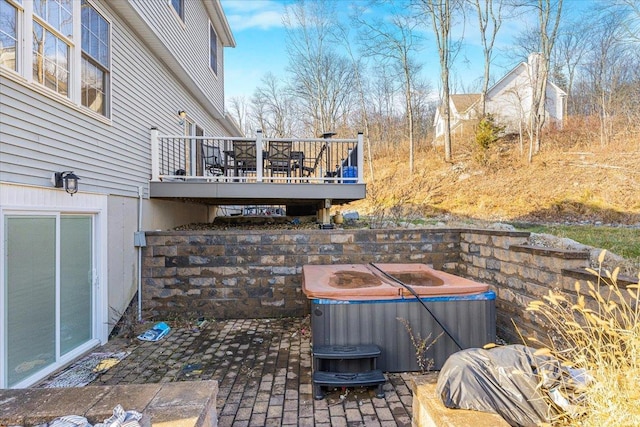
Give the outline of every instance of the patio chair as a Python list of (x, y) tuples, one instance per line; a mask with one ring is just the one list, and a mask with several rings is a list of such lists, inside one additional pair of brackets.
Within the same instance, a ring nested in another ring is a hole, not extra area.
[(324, 143), (314, 159), (308, 159), (310, 164), (306, 164), (303, 160), (303, 163), (294, 166), (301, 169), (300, 174), (303, 177), (310, 177), (315, 175), (316, 171), (322, 160), (324, 153), (328, 146)]
[(257, 169), (257, 154), (255, 141), (233, 141), (233, 152), (235, 175), (238, 176), (246, 174), (250, 172), (256, 173)]
[(292, 168), (292, 141), (270, 141), (267, 157), (267, 164), (266, 168), (271, 171), (271, 177), (278, 173), (283, 174), (288, 177), (291, 176)]
[(225, 165), (223, 159), (222, 153), (220, 147), (211, 145), (202, 144), (202, 155), (204, 164), (204, 168), (210, 175), (217, 176), (223, 176), (225, 173)]

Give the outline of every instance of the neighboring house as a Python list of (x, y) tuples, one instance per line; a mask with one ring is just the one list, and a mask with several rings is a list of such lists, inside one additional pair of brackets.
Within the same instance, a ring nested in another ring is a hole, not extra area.
[[(538, 54), (531, 54), (527, 62), (522, 62), (510, 71), (488, 90), (486, 98), (486, 112), (493, 115), (497, 124), (505, 126), (507, 132), (516, 133), (527, 128), (531, 110), (533, 82), (535, 78), (536, 61), (540, 58)], [(450, 95), (450, 120), (452, 136), (464, 130), (470, 132), (481, 117), (480, 94), (468, 94), (464, 95)], [(552, 82), (547, 81), (545, 109), (546, 115), (545, 124), (562, 127), (564, 116), (566, 98), (567, 94)], [(434, 123), (436, 141), (444, 136), (444, 121), (440, 107), (436, 112)]]
[[(240, 136), (236, 126), (224, 114), (224, 47), (236, 46), (219, 0), (0, 0), (0, 253), (0, 388), (28, 387), (100, 343), (105, 343), (114, 322), (130, 303), (139, 285), (139, 248), (133, 243), (136, 230), (165, 229), (192, 222), (205, 222), (210, 217), (212, 206), (181, 200), (149, 198), (151, 159), (150, 128), (155, 127), (164, 135)], [(79, 191), (73, 196), (52, 184), (54, 173), (72, 171), (79, 179)], [(176, 113), (181, 110), (187, 113), (182, 121)]]
[[(450, 123), (452, 135), (459, 134), (472, 130), (477, 123), (480, 115), (477, 110), (480, 94), (450, 94)], [(434, 123), (436, 138), (444, 136), (444, 128), (445, 122), (442, 115), (443, 113), (441, 106), (436, 111)]]

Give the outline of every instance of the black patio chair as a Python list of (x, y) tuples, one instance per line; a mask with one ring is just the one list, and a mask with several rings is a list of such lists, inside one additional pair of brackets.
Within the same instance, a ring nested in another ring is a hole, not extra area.
[(256, 173), (257, 169), (257, 160), (256, 141), (233, 141), (233, 152), (235, 175), (238, 176), (246, 174), (251, 172)]
[(300, 175), (303, 177), (308, 177), (315, 176), (316, 171), (322, 160), (324, 153), (327, 149), (327, 145), (323, 144), (317, 154), (315, 158), (307, 159), (305, 158), (302, 164), (296, 164), (295, 167), (300, 169)]
[(225, 175), (225, 166), (223, 156), (220, 147), (212, 145), (202, 144), (202, 153), (204, 165), (204, 169), (212, 176), (221, 176)]
[(288, 177), (291, 176), (292, 168), (292, 141), (270, 141), (267, 157), (267, 164), (266, 168), (271, 171), (271, 176), (278, 174), (283, 174)]

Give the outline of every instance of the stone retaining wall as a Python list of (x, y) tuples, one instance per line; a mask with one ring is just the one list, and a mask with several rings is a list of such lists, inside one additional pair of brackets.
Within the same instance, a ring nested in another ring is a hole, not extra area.
[(583, 269), (589, 266), (589, 252), (530, 246), (526, 245), (530, 233), (499, 233), (489, 230), (470, 230), (461, 232), (460, 249), (461, 262), (457, 265), (457, 270), (460, 275), (491, 285), (496, 294), (497, 335), (509, 342), (521, 343), (520, 333), (524, 336), (546, 334), (541, 320), (525, 310), (529, 302), (540, 299), (551, 290), (558, 289), (575, 294), (574, 286), (576, 279), (565, 274), (566, 269)]
[(527, 246), (529, 232), (464, 229), (404, 229), (382, 230), (359, 229), (355, 230), (286, 230), (146, 232), (147, 247), (143, 251), (143, 305), (145, 312), (160, 320), (173, 317), (258, 318), (307, 315), (309, 311), (309, 303), (301, 289), (301, 267), (306, 264), (329, 264), (383, 262), (422, 263), (431, 264), (436, 268), (489, 284), (497, 295), (496, 305), (498, 335), (510, 342), (521, 342), (519, 335), (544, 333), (544, 325), (525, 309), (529, 301), (542, 298), (549, 290), (560, 289), (573, 294), (577, 273), (589, 265), (589, 252)]
[(306, 264), (335, 264), (380, 262), (428, 263), (439, 269), (448, 263), (456, 263), (459, 259), (459, 231), (434, 229), (406, 230), (380, 230), (359, 229), (353, 230), (257, 230), (146, 232), (146, 246), (143, 250), (143, 308), (154, 317), (166, 319), (176, 316), (227, 318), (259, 318), (307, 315), (310, 305), (301, 290), (301, 267)]

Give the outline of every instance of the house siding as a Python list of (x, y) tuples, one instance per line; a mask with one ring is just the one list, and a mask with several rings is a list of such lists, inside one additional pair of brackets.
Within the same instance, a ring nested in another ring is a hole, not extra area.
[(564, 98), (556, 89), (553, 85), (549, 84), (546, 90), (546, 111), (552, 123), (555, 122), (562, 122), (564, 118)]
[[(164, 134), (182, 134), (184, 130), (177, 117), (177, 110), (188, 111), (189, 119), (203, 129), (206, 135), (229, 137), (228, 128), (212, 116), (206, 105), (210, 101), (223, 106), (222, 91), (214, 89), (213, 78), (206, 87), (204, 71), (201, 76), (203, 93), (193, 96), (193, 90), (178, 80), (181, 72), (171, 69), (151, 51), (145, 41), (110, 6), (110, 1), (90, 1), (111, 23), (111, 118), (102, 117), (6, 69), (0, 70), (0, 192), (10, 192), (12, 200), (4, 202), (2, 208), (16, 209), (27, 205), (26, 211), (57, 209), (49, 201), (61, 198), (80, 203), (83, 199), (98, 196), (106, 198), (109, 207), (102, 212), (108, 232), (101, 236), (98, 243), (107, 255), (108, 273), (100, 279), (102, 286), (108, 286), (108, 308), (122, 313), (137, 290), (137, 250), (133, 245), (133, 233), (138, 227), (138, 188), (143, 187), (143, 197), (147, 197), (151, 168), (150, 127), (156, 127)], [(211, 209), (204, 205), (156, 200), (143, 200), (143, 229), (167, 229), (190, 222), (207, 222)], [(198, 39), (187, 33), (174, 48), (189, 54), (178, 59), (193, 64), (197, 55), (205, 55), (197, 61), (209, 70), (208, 43), (209, 20), (199, 1), (187, 1), (187, 23), (198, 19), (202, 24), (202, 36)], [(52, 173), (71, 170), (80, 177), (80, 190), (73, 198), (51, 184)], [(168, 13), (173, 13), (170, 6), (163, 0), (148, 3)], [(30, 203), (34, 189), (48, 195), (38, 204)], [(219, 63), (219, 78), (216, 84), (222, 85), (223, 66)], [(206, 47), (200, 46), (202, 37), (206, 37)], [(219, 45), (219, 61), (223, 50)], [(137, 5), (148, 5), (145, 0)]]
[[(206, 135), (225, 136), (229, 133), (198, 104), (174, 78), (172, 73), (127, 29), (118, 22), (105, 4), (100, 4), (100, 9), (111, 21), (112, 33), (111, 102), (112, 120), (97, 119), (93, 114), (52, 93), (44, 96), (45, 89), (24, 82), (23, 78), (2, 78), (0, 82), (1, 140), (0, 155), (2, 159), (0, 181), (46, 186), (50, 186), (50, 176), (53, 171), (73, 169), (80, 178), (82, 190), (137, 197), (137, 186), (147, 186), (151, 171), (149, 129), (155, 126), (164, 134), (179, 134), (183, 132), (176, 115), (178, 110), (188, 110), (190, 119), (204, 129)], [(208, 31), (208, 20), (204, 30)]]
[(520, 64), (519, 67), (495, 85), (487, 94), (487, 99), (486, 110), (494, 115), (499, 124), (507, 125), (507, 131), (517, 131), (521, 119), (525, 121), (529, 118), (531, 99), (531, 87), (525, 64)]
[[(184, 72), (194, 79), (201, 90), (215, 105), (220, 112), (224, 112), (224, 80), (221, 71), (223, 62), (222, 57), (223, 51), (219, 35), (217, 39), (218, 50), (217, 48), (218, 76), (211, 69), (209, 63), (209, 28), (210, 18), (204, 6), (204, 1), (184, 1), (184, 22), (181, 21), (167, 0), (130, 0), (131, 5), (143, 16), (156, 35), (184, 67)], [(189, 45), (189, 49), (184, 48)]]

